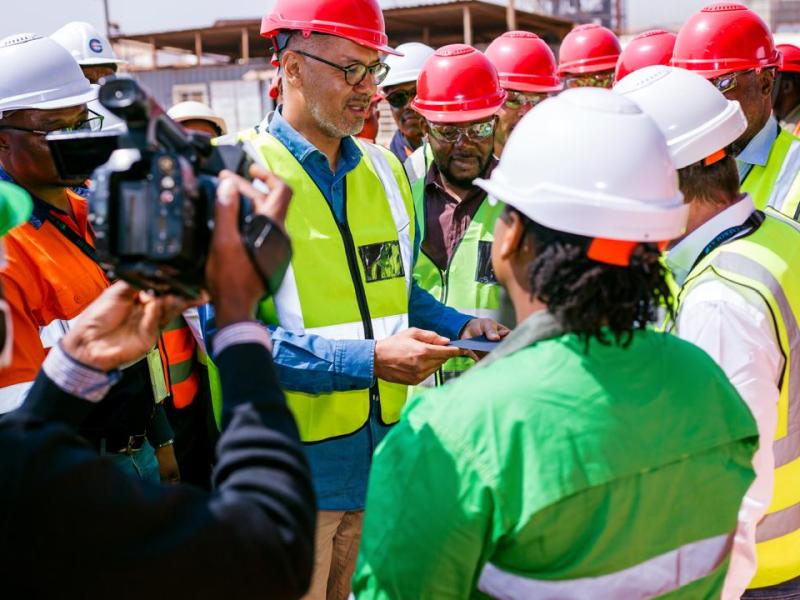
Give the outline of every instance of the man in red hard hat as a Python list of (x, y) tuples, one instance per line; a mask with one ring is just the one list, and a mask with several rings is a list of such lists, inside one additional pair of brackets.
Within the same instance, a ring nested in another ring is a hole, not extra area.
[(559, 53), (558, 73), (567, 88), (582, 87), (594, 87), (611, 88), (614, 81), (614, 71), (622, 49), (618, 38), (611, 30), (596, 24), (585, 24), (577, 27), (568, 33), (561, 45)]
[(524, 31), (513, 31), (505, 33), (490, 44), (485, 53), (498, 72), (500, 83), (507, 93), (506, 100), (498, 113), (498, 122), (495, 133), (494, 151), (496, 158), (500, 156), (510, 133), (525, 114), (539, 102), (560, 91), (563, 87), (558, 76), (555, 56), (547, 44), (535, 34)]
[(389, 70), (380, 55), (396, 52), (387, 45), (383, 16), (377, 0), (278, 0), (262, 23), (262, 35), (271, 40), (280, 66), (283, 103), (263, 128), (242, 134), (254, 159), (281, 177), (293, 189), (296, 202), (289, 207), (285, 225), (293, 245), (292, 262), (283, 285), (269, 302), (262, 303), (258, 316), (272, 331), (273, 356), (309, 460), (318, 504), (315, 569), (309, 599), (347, 599), (359, 544), (368, 475), (374, 449), (398, 420), (409, 388), (425, 379), (449, 359), (466, 353), (448, 343), (453, 339), (483, 335), (499, 339), (497, 323), (451, 310), (414, 283), (412, 274), (415, 240), (413, 201), (402, 165), (390, 151), (354, 138), (364, 127), (371, 101)]
[(777, 46), (783, 57), (783, 64), (779, 71), (777, 86), (778, 89), (773, 106), (775, 116), (779, 121), (782, 127), (796, 135), (800, 130), (800, 48), (791, 44), (781, 44)]
[[(426, 167), (425, 174), (413, 183), (412, 192), (422, 249), (414, 265), (414, 277), (422, 287), (448, 305), (466, 313), (501, 320), (503, 302), (490, 260), (494, 223), (502, 209), (489, 204), (486, 193), (472, 183), (476, 178), (489, 176), (496, 163), (493, 153), (499, 111), (509, 95), (501, 86), (496, 69), (485, 55), (469, 45), (455, 44), (440, 48), (426, 60), (419, 75), (416, 96), (411, 105), (423, 118), (426, 143), (414, 153), (424, 156)], [(466, 357), (458, 357), (447, 362), (427, 385), (441, 384), (458, 376), (475, 362)]]
[(676, 34), (661, 29), (657, 29), (644, 32), (633, 38), (623, 50), (618, 59), (615, 75), (615, 83), (619, 81), (632, 72), (651, 65), (670, 65), (676, 38)]
[(710, 4), (692, 15), (679, 31), (673, 54), (672, 65), (694, 71), (708, 79), (729, 99), (739, 101), (748, 121), (748, 127), (731, 148), (736, 157), (742, 191), (750, 194), (757, 208), (762, 209), (769, 205), (796, 219), (800, 194), (797, 175), (800, 170), (800, 139), (781, 129), (772, 113), (772, 99), (776, 73), (782, 62), (781, 54), (775, 45), (772, 33), (758, 14), (743, 4), (731, 3)]

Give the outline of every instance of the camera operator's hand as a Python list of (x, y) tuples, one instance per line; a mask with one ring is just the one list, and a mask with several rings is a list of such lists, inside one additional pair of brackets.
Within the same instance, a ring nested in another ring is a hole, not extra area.
[(107, 372), (144, 356), (155, 344), (160, 331), (173, 318), (192, 306), (198, 305), (199, 301), (191, 301), (173, 296), (156, 297), (136, 289), (120, 280), (107, 289), (85, 310), (62, 340), (62, 347), (71, 356), (85, 365)]
[(264, 294), (264, 284), (248, 256), (239, 232), (239, 198), (240, 194), (252, 200), (255, 212), (267, 216), (279, 227), (284, 228), (284, 223), (292, 191), (281, 179), (258, 166), (252, 166), (250, 173), (253, 177), (262, 181), (268, 186), (270, 192), (264, 193), (254, 188), (250, 182), (228, 171), (221, 172), (215, 211), (215, 225), (210, 254), (206, 270), (206, 279), (215, 307), (217, 325), (221, 328), (232, 323), (254, 319), (257, 304)]

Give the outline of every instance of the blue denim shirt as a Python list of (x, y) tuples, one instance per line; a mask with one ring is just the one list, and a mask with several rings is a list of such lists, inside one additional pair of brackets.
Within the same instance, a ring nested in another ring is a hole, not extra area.
[[(314, 335), (300, 335), (289, 332), (280, 327), (270, 327), (273, 343), (273, 356), (281, 383), (287, 389), (315, 394), (327, 392), (369, 388), (374, 380), (374, 340), (331, 340)], [(355, 510), (364, 508), (368, 475), (374, 449), (391, 429), (380, 424), (377, 415), (371, 415), (369, 423), (352, 435), (334, 440), (304, 445), (310, 465), (320, 510)], [(326, 156), (299, 134), (277, 111), (269, 124), (269, 132), (285, 145), (319, 187), (340, 222), (345, 219), (344, 198), (345, 176), (357, 166), (363, 155), (352, 138), (343, 138), (336, 173), (332, 172)], [(442, 304), (413, 282), (409, 303), (410, 326), (432, 330), (451, 339), (458, 338), (465, 324), (472, 318)], [(213, 335), (213, 309), (206, 307), (200, 311), (206, 335)], [(419, 235), (415, 238), (414, 259), (419, 251)]]

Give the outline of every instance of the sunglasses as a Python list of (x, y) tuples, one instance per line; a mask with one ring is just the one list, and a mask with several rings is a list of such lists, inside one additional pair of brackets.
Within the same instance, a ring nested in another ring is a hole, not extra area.
[(569, 75), (564, 78), (565, 87), (569, 89), (583, 87), (611, 88), (613, 84), (614, 72), (602, 72), (579, 75)]
[(729, 73), (710, 79), (710, 82), (723, 94), (731, 91), (736, 88), (738, 76), (747, 74), (748, 73), (757, 71), (755, 69), (751, 69), (747, 70)]
[(528, 93), (512, 90), (507, 90), (507, 97), (504, 105), (506, 109), (515, 110), (519, 110), (524, 107), (530, 105), (532, 108), (550, 96), (546, 93)]
[(339, 70), (343, 72), (347, 84), (354, 87), (358, 85), (365, 79), (368, 74), (372, 74), (375, 85), (379, 85), (383, 81), (388, 74), (390, 67), (384, 63), (378, 62), (368, 65), (359, 62), (353, 63), (347, 66), (342, 66), (315, 55), (299, 50), (294, 50), (294, 52), (322, 63)]
[(49, 130), (41, 130), (8, 125), (0, 125), (0, 130), (13, 130), (26, 132), (41, 136), (46, 136), (52, 133), (66, 133), (78, 131), (100, 131), (105, 117), (93, 111), (89, 110), (88, 117), (80, 121), (76, 124), (72, 126), (57, 128)]
[(408, 90), (398, 90), (388, 94), (385, 98), (389, 105), (393, 108), (398, 109), (405, 108), (416, 96), (417, 90), (415, 88)]
[(496, 120), (493, 118), (492, 120), (468, 125), (460, 125), (440, 124), (428, 123), (429, 133), (437, 140), (449, 143), (456, 143), (462, 136), (474, 142), (479, 142), (486, 139), (493, 134), (495, 127)]

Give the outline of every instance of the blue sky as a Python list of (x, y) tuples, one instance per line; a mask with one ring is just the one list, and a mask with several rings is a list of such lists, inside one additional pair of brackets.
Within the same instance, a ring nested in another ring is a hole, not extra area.
[[(111, 20), (119, 23), (123, 32), (133, 33), (197, 27), (208, 25), (221, 18), (252, 18), (261, 16), (271, 4), (270, 0), (168, 0), (109, 0)], [(30, 31), (48, 35), (70, 20), (85, 20), (102, 29), (103, 25), (102, 0), (0, 0), (4, 4), (14, 4), (13, 10), (6, 9), (0, 22), (0, 37), (24, 31)], [(627, 0), (628, 21), (632, 29), (640, 30), (657, 26), (676, 27), (692, 12), (712, 0)], [(518, 1), (519, 6), (526, 0)]]

